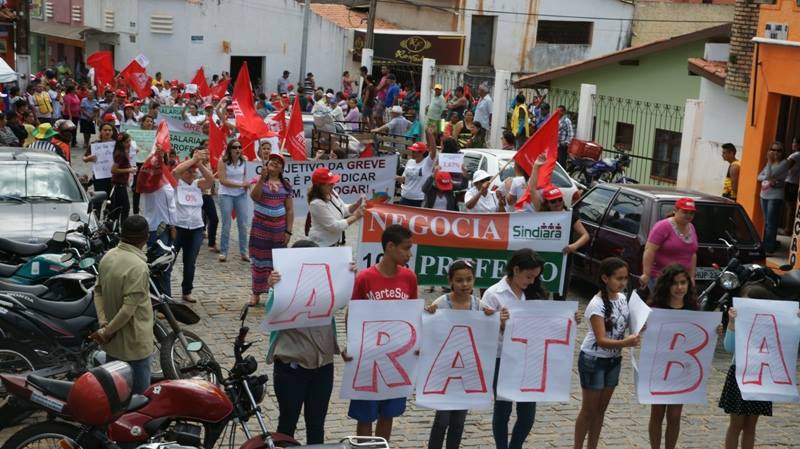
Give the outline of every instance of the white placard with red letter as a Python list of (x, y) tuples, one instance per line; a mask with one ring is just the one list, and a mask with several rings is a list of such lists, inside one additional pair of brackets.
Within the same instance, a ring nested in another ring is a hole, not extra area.
[(641, 349), (638, 360), (638, 375), (636, 379), (637, 396), (641, 404), (707, 404), (706, 386), (711, 372), (711, 365), (717, 340), (717, 328), (721, 321), (722, 316), (720, 312), (703, 312), (683, 310), (652, 309), (647, 320), (647, 328), (642, 334)]
[(377, 400), (408, 397), (413, 393), (419, 356), (415, 353), (419, 347), (421, 336), (421, 316), (423, 312), (424, 300), (356, 300), (350, 302), (348, 320), (347, 351), (352, 360), (345, 363), (340, 396), (343, 399)]
[(481, 311), (449, 310), (437, 310), (434, 314), (424, 313), (422, 317), (422, 338), (425, 344), (421, 346), (416, 389), (416, 405), (441, 410), (489, 409), (493, 403), (492, 386), (500, 325), (498, 315), (487, 316)]
[(261, 325), (262, 330), (267, 331), (320, 326), (330, 324), (335, 311), (347, 305), (352, 295), (355, 273), (351, 270), (352, 256), (351, 249), (344, 247), (316, 248), (276, 249), (272, 252), (274, 269), (281, 274), (281, 280), (274, 287), (274, 299), (270, 309)]
[(737, 312), (735, 324), (735, 352), (736, 378), (743, 399), (780, 402), (799, 402), (796, 368), (798, 347), (800, 337), (800, 318), (798, 318), (798, 303), (794, 301), (781, 301), (741, 298), (734, 298), (734, 306)]
[(442, 171), (453, 173), (462, 173), (463, 168), (464, 154), (462, 153), (440, 153), (438, 156), (438, 163)]
[(574, 318), (578, 303), (574, 301), (519, 301), (508, 308), (510, 316), (505, 328), (497, 390), (498, 399), (521, 402), (564, 402), (569, 400), (570, 382), (572, 375), (573, 355), (576, 333), (576, 325)]

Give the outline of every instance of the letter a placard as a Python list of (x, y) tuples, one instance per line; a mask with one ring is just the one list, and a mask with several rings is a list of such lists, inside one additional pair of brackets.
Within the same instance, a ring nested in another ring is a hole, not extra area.
[(800, 319), (797, 315), (798, 303), (794, 301), (781, 301), (741, 298), (734, 298), (734, 306), (737, 311), (735, 327), (735, 351), (736, 379), (744, 400), (784, 402), (799, 402), (796, 367), (798, 347), (800, 336)]
[(575, 301), (558, 302), (548, 301), (522, 301), (509, 307), (510, 317), (504, 333), (500, 370), (498, 377), (497, 396), (504, 400), (523, 402), (565, 402), (569, 400), (570, 382), (572, 376), (573, 354), (577, 328), (573, 317), (579, 304)]
[(357, 300), (350, 303), (348, 321), (347, 350), (353, 360), (345, 363), (340, 395), (341, 399), (354, 399), (377, 400), (408, 397), (413, 393), (418, 361), (417, 351), (421, 337), (421, 315), (423, 310), (424, 300)]
[(261, 326), (262, 331), (268, 331), (330, 325), (334, 312), (348, 304), (351, 297), (354, 283), (354, 274), (350, 267), (352, 259), (351, 250), (343, 247), (334, 248), (315, 248), (277, 249), (273, 250), (273, 259), (274, 269), (281, 274), (281, 280), (275, 285), (272, 303)]
[(722, 319), (721, 312), (705, 312), (678, 310), (652, 309), (647, 319), (647, 328), (642, 334), (641, 350), (638, 362), (638, 374), (635, 379), (638, 399), (641, 404), (705, 404), (707, 400), (706, 388), (709, 377), (717, 339), (716, 329)]
[(482, 311), (448, 310), (441, 309), (432, 314), (424, 313), (422, 319), (423, 338), (424, 344), (421, 348), (417, 379), (416, 402), (419, 406), (442, 410), (487, 409), (492, 406), (492, 386), (497, 348), (496, 342), (500, 327), (498, 315), (486, 316)]

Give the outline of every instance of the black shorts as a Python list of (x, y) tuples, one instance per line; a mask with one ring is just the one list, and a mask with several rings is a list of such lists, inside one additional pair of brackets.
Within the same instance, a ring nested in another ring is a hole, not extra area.
[(96, 130), (94, 121), (85, 119), (80, 119), (79, 123), (80, 125), (80, 132), (84, 134), (95, 134)]

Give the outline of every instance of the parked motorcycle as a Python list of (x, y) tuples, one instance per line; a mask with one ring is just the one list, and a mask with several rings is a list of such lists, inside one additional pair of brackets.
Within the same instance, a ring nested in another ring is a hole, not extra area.
[[(724, 312), (732, 305), (733, 297), (748, 297), (752, 298), (794, 301), (800, 299), (797, 295), (800, 290), (800, 269), (795, 269), (790, 265), (785, 265), (779, 268), (785, 274), (779, 275), (768, 267), (757, 264), (743, 264), (737, 259), (738, 249), (732, 236), (728, 235), (729, 241), (722, 238), (718, 239), (727, 247), (729, 255), (729, 262), (725, 267), (720, 269), (718, 274), (711, 284), (699, 294), (698, 299), (702, 310), (712, 311), (718, 308)], [(723, 313), (724, 324), (727, 324), (727, 313)]]
[[(243, 356), (253, 343), (245, 342), (248, 329), (244, 324), (247, 314), (246, 306), (240, 316), (242, 324), (234, 345), (234, 364), (222, 382), (221, 387), (202, 380), (167, 380), (150, 386), (142, 396), (118, 394), (122, 407), (102, 407), (109, 401), (90, 377), (78, 379), (76, 383), (58, 381), (35, 375), (0, 375), (0, 379), (15, 400), (31, 403), (49, 414), (50, 420), (23, 428), (9, 438), (1, 449), (23, 449), (37, 447), (43, 444), (72, 449), (84, 448), (117, 449), (121, 447), (143, 449), (211, 449), (223, 444), (225, 435), (229, 431), (228, 449), (232, 449), (237, 425), (241, 427), (247, 439), (240, 449), (274, 448), (299, 445), (297, 441), (286, 435), (269, 431), (259, 405), (265, 396), (268, 375), (255, 375), (258, 365), (254, 356)], [(338, 444), (305, 446), (318, 449), (389, 448), (384, 439), (372, 437), (349, 437)], [(118, 392), (120, 383), (124, 386), (130, 375), (117, 363), (99, 367), (105, 375), (94, 371), (84, 376), (110, 377)], [(255, 416), (260, 432), (256, 436), (250, 432), (247, 423)], [(82, 412), (86, 406), (109, 411), (103, 414)], [(207, 364), (222, 377), (222, 368), (212, 359)], [(91, 397), (91, 404), (83, 404), (82, 397)]]
[(629, 154), (622, 152), (612, 159), (604, 159), (596, 160), (588, 158), (574, 158), (569, 160), (568, 167), (569, 174), (577, 181), (589, 187), (599, 182), (610, 182), (626, 184), (637, 184), (638, 181), (627, 176), (625, 170), (630, 166), (631, 160)]

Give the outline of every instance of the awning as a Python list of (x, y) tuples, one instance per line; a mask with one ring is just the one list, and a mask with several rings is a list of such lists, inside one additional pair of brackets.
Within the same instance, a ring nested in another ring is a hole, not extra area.
[(30, 32), (39, 34), (76, 41), (83, 41), (82, 33), (89, 27), (83, 26), (74, 26), (53, 22), (47, 22), (36, 20), (30, 20)]

